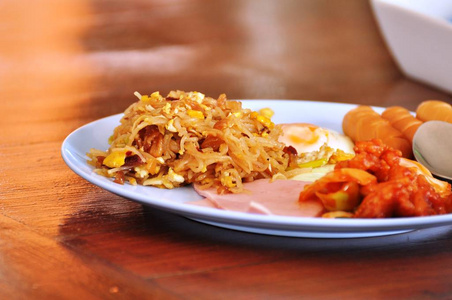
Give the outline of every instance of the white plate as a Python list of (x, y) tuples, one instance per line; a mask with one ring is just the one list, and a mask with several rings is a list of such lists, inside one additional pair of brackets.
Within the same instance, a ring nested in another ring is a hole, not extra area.
[[(143, 186), (121, 185), (114, 183), (109, 179), (94, 173), (92, 166), (88, 165), (86, 153), (92, 148), (103, 149), (108, 149), (107, 141), (113, 130), (117, 126), (122, 115), (119, 114), (90, 123), (78, 129), (69, 135), (62, 144), (62, 156), (67, 165), (76, 173), (90, 182), (108, 191), (140, 203), (187, 217), (198, 221), (217, 226), (238, 230), (263, 234), (302, 237), (331, 238), (349, 238), (378, 236), (394, 234), (425, 228), (446, 225), (452, 225), (452, 214), (437, 216), (405, 218), (379, 219), (332, 219), (274, 216), (270, 216), (226, 211), (217, 209), (186, 204), (184, 202), (200, 199), (199, 195), (190, 187), (186, 187), (169, 190)], [(342, 132), (341, 125), (344, 114), (357, 105), (320, 102), (284, 100), (242, 100), (244, 106), (255, 110), (267, 107), (273, 108), (275, 114), (272, 120), (276, 123), (306, 122)], [(374, 108), (380, 113), (383, 108)]]

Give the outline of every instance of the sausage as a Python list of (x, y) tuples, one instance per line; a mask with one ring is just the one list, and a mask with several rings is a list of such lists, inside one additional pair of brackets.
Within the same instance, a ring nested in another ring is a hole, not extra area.
[(452, 123), (452, 106), (445, 102), (437, 100), (428, 100), (421, 103), (417, 108), (416, 113), (416, 117), (422, 121), (427, 122), (425, 121), (437, 120)]
[(381, 115), (384, 119), (388, 120), (393, 127), (401, 132), (406, 139), (412, 144), (413, 137), (419, 126), (424, 123), (418, 119), (411, 114), (410, 111), (405, 108), (398, 106), (394, 106), (386, 109)]
[(354, 141), (365, 141), (376, 138), (381, 139), (384, 143), (393, 148), (401, 151), (403, 157), (410, 158), (412, 157), (412, 152), (411, 143), (405, 138), (401, 132), (393, 127), (388, 120), (383, 118), (369, 106), (358, 106), (347, 113), (344, 117), (342, 125), (344, 133), (350, 137)]

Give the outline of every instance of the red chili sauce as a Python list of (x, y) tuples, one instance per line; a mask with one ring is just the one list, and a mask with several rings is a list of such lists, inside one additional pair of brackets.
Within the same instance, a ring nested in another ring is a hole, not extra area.
[[(452, 212), (452, 195), (450, 183), (447, 187), (446, 193), (439, 194), (423, 175), (418, 173), (415, 169), (400, 165), (401, 152), (390, 147), (376, 139), (369, 141), (355, 143), (355, 157), (347, 161), (339, 162), (336, 166), (334, 172), (344, 168), (361, 169), (375, 176), (376, 180), (365, 185), (359, 185), (359, 189), (357, 205), (349, 211), (356, 218), (377, 218), (400, 217), (423, 216), (444, 214)], [(303, 194), (306, 190), (300, 194), (300, 201), (314, 200), (316, 193), (329, 194), (334, 194), (341, 185), (340, 183), (328, 184), (318, 184), (320, 190)], [(315, 190), (316, 182), (310, 189)], [(342, 181), (342, 185), (347, 183)]]

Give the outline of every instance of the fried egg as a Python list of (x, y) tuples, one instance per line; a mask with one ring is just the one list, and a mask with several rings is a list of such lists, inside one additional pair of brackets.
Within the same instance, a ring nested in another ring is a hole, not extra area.
[(283, 135), (279, 139), (280, 142), (293, 147), (297, 150), (298, 158), (297, 163), (299, 167), (310, 171), (301, 173), (291, 178), (295, 180), (313, 182), (322, 177), (329, 172), (333, 170), (336, 162), (343, 160), (348, 160), (354, 156), (354, 144), (350, 138), (335, 131), (323, 128), (312, 124), (304, 123), (295, 123), (291, 124), (282, 124)]
[(279, 141), (296, 149), (298, 154), (318, 151), (325, 145), (335, 150), (341, 150), (346, 153), (354, 154), (354, 144), (350, 138), (340, 133), (311, 124), (305, 123), (294, 123), (290, 124), (282, 124), (283, 135), (279, 139)]

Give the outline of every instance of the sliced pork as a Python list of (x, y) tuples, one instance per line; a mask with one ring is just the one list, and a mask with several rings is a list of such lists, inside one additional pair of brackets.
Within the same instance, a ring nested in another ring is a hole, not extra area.
[(217, 194), (215, 188), (204, 190), (200, 189), (197, 185), (194, 186), (195, 190), (206, 199), (190, 202), (190, 204), (203, 206), (214, 207), (226, 210), (252, 213), (270, 215), (297, 216), (308, 217), (316, 217), (321, 215), (323, 208), (321, 204), (314, 202), (299, 204), (298, 199), (299, 193), (303, 190), (304, 186), (311, 182), (291, 180), (276, 180), (271, 182), (267, 179), (261, 179), (244, 184), (245, 191), (239, 194), (225, 194), (221, 195)]

